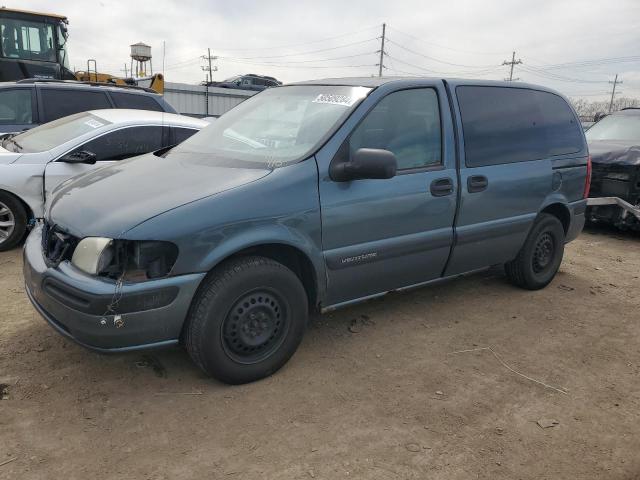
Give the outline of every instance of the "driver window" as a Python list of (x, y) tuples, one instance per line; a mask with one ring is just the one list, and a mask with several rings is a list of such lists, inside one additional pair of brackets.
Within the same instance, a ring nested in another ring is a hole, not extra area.
[(107, 161), (120, 160), (147, 153), (160, 149), (163, 145), (163, 128), (159, 126), (146, 126), (142, 127), (133, 127), (121, 129), (104, 135), (88, 142), (72, 151), (71, 153), (85, 150), (95, 153), (97, 157), (97, 161)]
[(349, 152), (351, 157), (360, 148), (386, 149), (394, 153), (398, 163), (398, 170), (407, 170), (432, 166), (441, 164), (441, 131), (438, 98), (434, 89), (424, 88), (394, 92), (385, 97), (373, 108), (353, 132), (349, 140)]

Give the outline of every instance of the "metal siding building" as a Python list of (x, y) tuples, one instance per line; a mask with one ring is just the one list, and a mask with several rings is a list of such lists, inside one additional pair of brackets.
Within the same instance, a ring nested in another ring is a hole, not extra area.
[[(244, 90), (221, 88), (187, 84), (166, 82), (164, 89), (164, 97), (179, 113), (191, 116), (201, 117), (212, 116), (217, 117), (234, 107), (257, 92)], [(207, 96), (208, 98), (208, 110), (207, 107)]]

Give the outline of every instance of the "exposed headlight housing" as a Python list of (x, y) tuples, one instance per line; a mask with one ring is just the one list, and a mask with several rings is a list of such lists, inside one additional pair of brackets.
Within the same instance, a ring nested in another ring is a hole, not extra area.
[(81, 270), (92, 275), (96, 275), (103, 270), (113, 258), (113, 240), (108, 238), (98, 237), (88, 237), (81, 240), (76, 247), (71, 260), (74, 265)]
[(145, 241), (115, 240), (98, 237), (87, 237), (79, 242), (72, 257), (72, 263), (78, 268), (89, 274), (134, 282), (160, 278), (167, 276), (175, 263), (178, 253), (178, 248), (173, 243), (161, 241)]

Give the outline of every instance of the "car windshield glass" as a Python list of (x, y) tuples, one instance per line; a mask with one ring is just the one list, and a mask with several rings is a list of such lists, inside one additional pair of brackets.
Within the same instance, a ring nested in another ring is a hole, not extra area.
[(84, 112), (64, 117), (34, 128), (18, 135), (13, 138), (14, 142), (18, 144), (21, 152), (40, 152), (49, 150), (87, 133), (102, 128), (111, 123), (105, 119), (89, 113)]
[(342, 122), (371, 89), (363, 87), (304, 85), (268, 89), (250, 98), (226, 113), (215, 122), (176, 147), (167, 157), (189, 153), (198, 162), (242, 167), (275, 168), (302, 160)]
[(636, 142), (640, 142), (640, 115), (622, 115), (612, 115), (604, 118), (595, 124), (586, 131), (587, 140), (619, 140)]

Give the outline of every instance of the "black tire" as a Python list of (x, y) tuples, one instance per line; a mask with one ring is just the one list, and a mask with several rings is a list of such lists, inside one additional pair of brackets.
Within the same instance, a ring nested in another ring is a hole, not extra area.
[(299, 278), (289, 269), (280, 263), (264, 257), (250, 256), (231, 260), (216, 268), (199, 289), (192, 303), (183, 338), (186, 348), (194, 362), (209, 375), (228, 384), (239, 384), (251, 382), (271, 375), (283, 366), (292, 356), (301, 342), (307, 324), (308, 314), (308, 304), (305, 290)]
[[(0, 251), (6, 251), (11, 249), (18, 245), (25, 235), (27, 229), (28, 217), (26, 209), (19, 199), (9, 193), (0, 191)], [(9, 222), (14, 225), (8, 226)]]
[(543, 213), (538, 216), (522, 248), (515, 259), (505, 264), (505, 270), (508, 278), (514, 285), (531, 290), (537, 290), (543, 288), (550, 283), (556, 274), (562, 261), (565, 241), (565, 234), (563, 226), (558, 218), (550, 214)]

